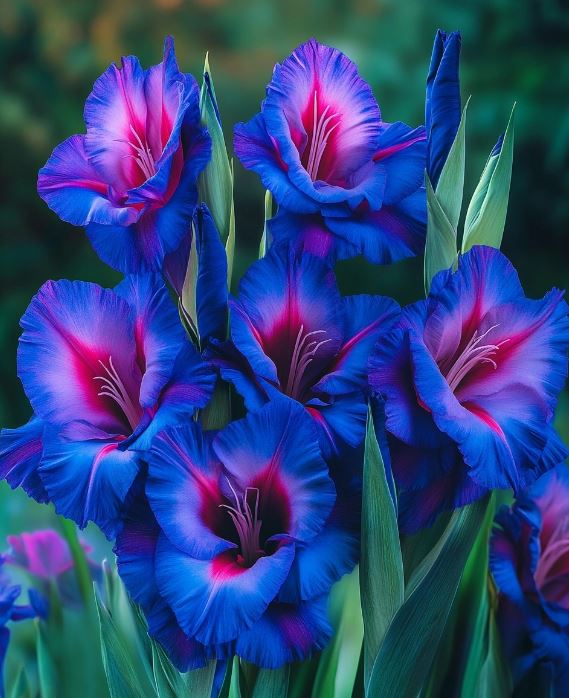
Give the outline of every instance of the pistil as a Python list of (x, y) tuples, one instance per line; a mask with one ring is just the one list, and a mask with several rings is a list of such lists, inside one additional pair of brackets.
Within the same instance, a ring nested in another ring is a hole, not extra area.
[(133, 148), (135, 155), (128, 155), (124, 157), (132, 157), (138, 165), (141, 171), (147, 180), (151, 178), (156, 172), (155, 162), (148, 144), (144, 143), (135, 128), (130, 124), (130, 130), (134, 137), (136, 142), (134, 143), (130, 140), (123, 141)]
[(302, 380), (308, 367), (315, 357), (320, 348), (330, 341), (330, 339), (314, 339), (308, 341), (311, 337), (326, 334), (325, 330), (315, 330), (304, 335), (304, 325), (301, 325), (296, 340), (291, 360), (286, 389), (286, 394), (297, 399), (300, 395)]

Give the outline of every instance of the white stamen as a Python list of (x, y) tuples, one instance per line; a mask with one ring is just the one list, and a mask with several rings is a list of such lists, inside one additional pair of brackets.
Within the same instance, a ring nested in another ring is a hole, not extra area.
[(339, 124), (339, 120), (330, 127), (330, 122), (340, 115), (333, 113), (328, 116), (327, 115), (331, 105), (327, 105), (321, 115), (318, 115), (318, 108), (317, 91), (315, 91), (313, 105), (313, 127), (308, 162), (306, 166), (306, 171), (314, 182), (318, 177), (318, 172), (322, 158), (325, 152), (329, 137)]
[[(225, 504), (220, 505), (220, 508), (226, 509), (234, 524), (239, 538), (241, 555), (243, 559), (243, 564), (247, 567), (252, 566), (264, 553), (260, 546), (260, 534), (262, 525), (262, 521), (258, 518), (259, 498), (259, 489), (252, 487), (245, 488), (241, 502), (236, 492), (228, 478), (226, 478), (228, 484), (233, 494), (236, 506), (235, 507)], [(254, 512), (252, 512), (248, 500), (248, 492), (255, 492), (255, 503)]]
[(311, 341), (307, 342), (308, 339), (316, 335), (325, 334), (325, 330), (317, 330), (310, 332), (303, 336), (304, 329), (304, 325), (301, 325), (296, 340), (291, 360), (287, 383), (285, 391), (290, 397), (297, 398), (300, 396), (301, 382), (308, 367), (321, 347), (325, 344), (331, 341), (331, 339), (326, 339), (319, 341), (315, 339)]
[(136, 144), (129, 140), (122, 140), (118, 141), (126, 143), (133, 148), (135, 155), (127, 155), (123, 158), (133, 158), (138, 165), (141, 171), (144, 175), (146, 179), (150, 179), (156, 172), (155, 162), (151, 152), (150, 147), (142, 142), (141, 138), (131, 123), (130, 130), (137, 142)]
[(499, 325), (494, 325), (481, 335), (476, 331), (455, 361), (446, 374), (446, 379), (449, 385), (450, 389), (454, 392), (468, 373), (479, 363), (488, 363), (496, 370), (497, 364), (493, 357), (500, 347), (509, 341), (508, 338), (496, 344), (489, 344), (481, 345), (480, 342), (492, 331)]
[(101, 381), (102, 385), (98, 395), (101, 397), (109, 397), (117, 403), (123, 412), (133, 430), (135, 429), (142, 415), (142, 409), (139, 404), (135, 404), (130, 397), (126, 388), (115, 368), (112, 361), (112, 357), (109, 355), (108, 364), (108, 368), (101, 359), (98, 361), (108, 376), (94, 376), (93, 380)]

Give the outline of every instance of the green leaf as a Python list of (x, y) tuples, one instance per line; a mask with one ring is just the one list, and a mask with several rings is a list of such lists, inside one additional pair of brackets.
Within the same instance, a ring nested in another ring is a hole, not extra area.
[(89, 604), (92, 598), (92, 580), (85, 551), (79, 540), (75, 523), (60, 516), (58, 520), (62, 533), (69, 547), (73, 561), (79, 589), (84, 603)]
[(24, 667), (22, 667), (19, 672), (14, 682), (10, 692), (10, 698), (33, 698), (32, 690)]
[(428, 294), (433, 277), (440, 271), (454, 267), (457, 260), (457, 232), (449, 220), (438, 199), (432, 187), (429, 177), (425, 175), (427, 199), (427, 213), (428, 217), (426, 242), (424, 258), (424, 276), (425, 292)]
[(475, 245), (487, 245), (500, 249), (507, 213), (513, 158), (514, 134), (514, 104), (507, 126), (499, 154), (489, 157), (473, 195), (466, 214), (462, 247), (464, 253)]
[(215, 92), (210, 68), (208, 55), (206, 53), (203, 78), (200, 95), (200, 110), (202, 123), (208, 130), (212, 144), (212, 152), (210, 161), (201, 174), (198, 183), (200, 199), (206, 203), (211, 212), (222, 241), (226, 242), (230, 234), (230, 228), (233, 206), (233, 176), (223, 134)]
[(477, 698), (509, 698), (513, 691), (513, 681), (508, 660), (504, 654), (500, 636), (497, 626), (494, 613), (491, 613), (489, 618), (488, 637), (488, 652), (476, 683), (476, 690), (474, 694)]
[(270, 244), (269, 236), (270, 234), (268, 230), (267, 221), (273, 217), (273, 200), (271, 192), (267, 190), (265, 193), (264, 206), (264, 223), (263, 232), (259, 248), (259, 259), (265, 256), (267, 249)]
[(226, 426), (231, 420), (231, 385), (218, 379), (211, 399), (207, 406), (201, 411), (199, 420), (203, 428), (207, 430), (220, 429)]
[(288, 690), (290, 674), (290, 665), (284, 665), (281, 669), (273, 670), (261, 669), (258, 673), (253, 692), (252, 693), (252, 698), (286, 698)]
[(404, 583), (403, 566), (397, 522), (397, 515), (388, 484), (384, 463), (376, 436), (371, 411), (368, 411), (363, 478), (361, 546), (360, 579), (360, 588), (364, 630), (364, 675), (366, 685), (369, 679), (372, 667), (388, 627), (404, 600)]
[(312, 688), (312, 698), (350, 698), (354, 687), (359, 657), (362, 645), (363, 631), (359, 590), (359, 575), (357, 567), (351, 574), (345, 576), (333, 586), (330, 596), (329, 607), (330, 620), (335, 633), (330, 643), (322, 653)]
[(199, 337), (197, 315), (197, 299), (196, 288), (198, 272), (198, 256), (196, 242), (196, 235), (195, 230), (192, 230), (192, 236), (188, 261), (182, 289), (182, 294), (179, 300), (179, 311), (182, 322), (188, 334), (194, 343), (199, 347)]
[(144, 696), (152, 697), (157, 695), (153, 688), (150, 692), (148, 684), (140, 680), (133, 663), (131, 654), (125, 644), (123, 634), (107, 609), (97, 597), (96, 601), (100, 624), (102, 656), (110, 694), (112, 698), (140, 698)]
[(457, 230), (461, 210), (464, 186), (465, 164), (465, 130), (467, 109), (469, 104), (470, 98), (465, 105), (456, 135), (440, 175), (436, 190), (436, 196), (452, 227)]
[(49, 648), (49, 639), (47, 636), (45, 625), (40, 621), (36, 621), (36, 628), (37, 632), (36, 639), (36, 649), (38, 672), (40, 691), (42, 698), (58, 698), (59, 694), (58, 675), (56, 664)]
[(367, 696), (381, 696), (385, 698), (415, 698), (423, 687), (432, 663), (470, 551), (483, 521), (487, 504), (486, 498), (454, 512), (448, 526), (439, 542), (421, 564), (410, 592), (394, 618), (385, 636), (373, 668), (367, 691)]
[[(235, 246), (235, 222), (234, 203), (232, 198), (231, 204), (229, 222), (229, 230), (225, 246), (227, 261), (227, 283), (228, 289), (231, 289), (232, 278), (234, 262)], [(233, 161), (231, 163), (231, 170), (232, 182), (234, 176)]]

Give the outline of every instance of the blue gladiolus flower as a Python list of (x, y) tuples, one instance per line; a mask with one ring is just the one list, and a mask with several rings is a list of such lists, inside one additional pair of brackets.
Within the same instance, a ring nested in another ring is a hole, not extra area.
[(384, 400), (394, 476), (403, 492), (400, 502), (401, 527), (410, 531), (431, 523), (438, 512), (468, 504), (494, 488), (512, 488), (518, 492), (542, 473), (560, 463), (569, 453), (553, 428), (552, 421), (557, 398), (567, 376), (567, 350), (569, 346), (569, 312), (561, 291), (554, 289), (541, 300), (527, 300), (513, 266), (499, 251), (488, 247), (475, 247), (460, 258), (457, 272), (444, 271), (435, 276), (428, 299), (404, 308), (400, 327), (379, 343), (370, 361), (370, 385)]
[(83, 527), (92, 519), (112, 538), (120, 523), (121, 506), (139, 470), (143, 451), (149, 447), (151, 439), (160, 429), (182, 417), (190, 417), (196, 408), (204, 406), (210, 397), (215, 380), (214, 374), (186, 339), (176, 310), (161, 279), (155, 274), (128, 277), (112, 291), (91, 283), (63, 281), (45, 283), (32, 301), (21, 321), (23, 330), (18, 351), (18, 373), (35, 413), (34, 419), (21, 429), (4, 431), (0, 439), (0, 475), (13, 486), (20, 485), (54, 502), (57, 511)]
[(21, 593), (21, 586), (11, 585), (3, 571), (4, 559), (0, 556), (0, 698), (4, 698), (5, 694), (4, 689), (3, 666), (10, 639), (10, 631), (7, 625), (9, 621), (16, 622), (38, 617), (45, 617), (47, 613), (47, 604), (44, 598), (33, 590), (29, 591), (30, 604), (26, 605), (17, 604), (16, 602)]
[(134, 56), (124, 57), (120, 68), (113, 64), (98, 79), (86, 102), (84, 116), (87, 129), (85, 135), (74, 135), (58, 146), (38, 175), (38, 193), (61, 219), (74, 225), (87, 227), (87, 233), (96, 252), (104, 262), (124, 273), (160, 270), (165, 255), (177, 249), (187, 232), (197, 197), (196, 181), (199, 173), (208, 162), (211, 151), (210, 138), (200, 121), (198, 86), (193, 77), (178, 70), (172, 38), (165, 41), (163, 62), (144, 71)]
[(435, 39), (427, 81), (425, 112), (425, 123), (427, 134), (427, 175), (435, 188), (457, 132), (461, 116), (461, 104), (459, 74), (459, 64), (461, 41), (460, 33), (456, 32), (447, 33), (438, 29)]
[(426, 205), (423, 185), (426, 145), (424, 128), (412, 129), (400, 122), (389, 124), (382, 121), (379, 107), (368, 84), (359, 76), (355, 64), (339, 51), (312, 40), (298, 47), (283, 63), (276, 66), (259, 114), (247, 123), (235, 126), (234, 149), (244, 166), (257, 172), (279, 205), (279, 212), (269, 228), (276, 241), (289, 240), (320, 256), (345, 258), (363, 254), (372, 262), (384, 263), (415, 255), (422, 251), (425, 239)]
[(343, 443), (355, 447), (363, 440), (367, 410), (366, 400), (368, 356), (377, 339), (391, 330), (399, 316), (399, 307), (395, 301), (381, 296), (359, 295), (342, 298), (339, 292), (333, 272), (326, 262), (312, 255), (299, 255), (286, 247), (273, 247), (267, 256), (254, 264), (242, 279), (237, 297), (230, 301), (231, 344), (218, 360), (222, 376), (233, 383), (244, 398), (248, 409), (257, 409), (273, 396), (284, 394), (304, 405), (320, 428), (321, 445), (325, 452), (337, 452)]
[(544, 695), (549, 694), (543, 678), (548, 676), (555, 688), (555, 696), (562, 698), (569, 696), (569, 555), (569, 469), (563, 464), (544, 475), (527, 491), (521, 495), (510, 509), (504, 506), (498, 513), (490, 545), (490, 567), (500, 595), (498, 620), (506, 652), (511, 661), (515, 682), (528, 681), (532, 674), (539, 672), (540, 688)]
[(119, 571), (132, 597), (144, 606), (152, 635), (157, 615), (167, 618), (168, 637), (158, 638), (181, 669), (206, 656), (224, 658), (234, 653), (267, 669), (307, 657), (310, 652), (322, 648), (331, 634), (326, 615), (326, 597), (333, 583), (356, 565), (359, 545), (359, 520), (358, 487), (340, 467), (331, 474), (320, 453), (315, 426), (302, 408), (292, 401), (281, 398), (214, 435), (203, 433), (195, 423), (166, 429), (155, 438), (148, 458), (149, 466), (146, 492), (152, 513), (144, 512), (145, 504), (127, 521), (116, 543)]

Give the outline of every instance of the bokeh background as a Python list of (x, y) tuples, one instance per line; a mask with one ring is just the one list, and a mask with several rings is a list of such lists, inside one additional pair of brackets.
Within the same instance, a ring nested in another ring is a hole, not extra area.
[[(362, 75), (372, 84), (386, 121), (403, 120), (415, 126), (423, 121), (425, 80), (435, 28), (460, 29), (463, 35), (462, 98), (472, 95), (468, 121), (466, 198), (471, 195), (488, 154), (507, 121), (513, 102), (517, 101), (515, 158), (510, 205), (503, 248), (518, 267), (528, 295), (540, 296), (553, 285), (569, 287), (569, 3), (565, 0), (479, 0), (461, 5), (454, 0), (221, 0), (1, 0), (0, 17), (0, 425), (14, 427), (29, 419), (30, 410), (16, 374), (17, 323), (35, 291), (48, 278), (84, 279), (112, 286), (119, 276), (99, 262), (82, 231), (61, 222), (36, 195), (36, 175), (55, 145), (71, 134), (83, 131), (82, 106), (96, 77), (123, 54), (136, 54), (146, 66), (160, 61), (164, 35), (174, 34), (180, 67), (200, 78), (205, 52), (209, 54), (228, 145), (235, 122), (249, 119), (257, 110), (274, 64), (310, 35), (340, 48), (359, 64)], [(417, 259), (390, 267), (372, 267), (360, 261), (341, 264), (339, 274), (344, 290), (387, 293), (406, 303), (422, 295), (422, 261)], [(263, 192), (257, 179), (236, 163), (237, 278), (254, 257), (262, 228)], [(0, 484), (0, 551), (4, 534), (52, 524), (53, 514)], [(565, 439), (569, 440), (569, 405), (565, 396), (557, 419)]]

